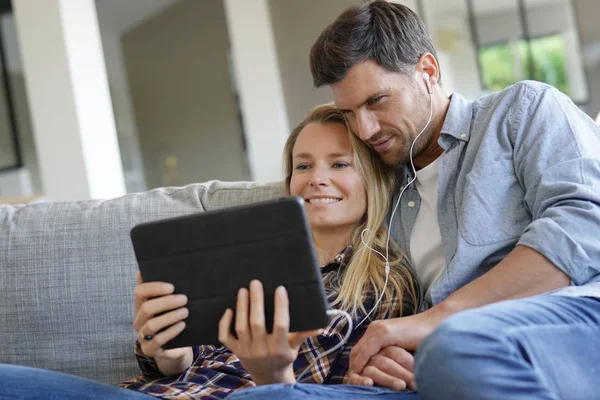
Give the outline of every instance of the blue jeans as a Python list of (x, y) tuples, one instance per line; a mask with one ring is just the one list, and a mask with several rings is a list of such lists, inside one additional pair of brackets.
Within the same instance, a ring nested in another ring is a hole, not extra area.
[[(108, 400), (112, 399), (129, 400), (155, 400), (155, 397), (138, 392), (109, 385), (58, 372), (15, 365), (0, 364), (0, 400), (78, 400), (82, 399), (97, 400)], [(418, 394), (412, 392), (404, 397), (398, 397), (399, 393), (383, 388), (375, 388), (355, 387), (347, 385), (332, 385), (298, 384), (292, 390), (289, 385), (271, 385), (241, 390), (228, 398), (244, 399), (249, 398), (263, 398), (292, 400), (301, 398), (322, 399), (345, 398), (360, 399), (374, 396), (382, 400), (404, 398), (414, 400), (419, 400)], [(255, 393), (259, 393), (258, 397), (254, 397)]]
[[(424, 341), (417, 352), (415, 370), (420, 393), (408, 392), (399, 393), (383, 388), (372, 388), (344, 385), (278, 384), (240, 390), (228, 398), (234, 400), (269, 398), (291, 400), (308, 398), (315, 399), (333, 399), (337, 398), (360, 399), (374, 397), (382, 400), (403, 399), (463, 400), (474, 399), (570, 399), (597, 399), (600, 392), (600, 299), (543, 295), (527, 299), (507, 301), (460, 313), (446, 321)], [(60, 373), (10, 365), (0, 365), (0, 399), (101, 399), (150, 400), (150, 396)]]
[(14, 365), (0, 364), (0, 400), (12, 399), (27, 400), (78, 400), (82, 399), (99, 400), (119, 399), (128, 400), (151, 400), (155, 398), (145, 394), (97, 382), (58, 372)]
[(244, 389), (235, 392), (226, 398), (229, 400), (271, 399), (280, 400), (300, 400), (309, 399), (314, 400), (337, 399), (352, 399), (360, 400), (374, 398), (380, 400), (420, 400), (419, 393), (410, 391), (398, 392), (390, 389), (379, 387), (370, 387), (346, 385), (295, 384), (274, 384)]
[(271, 385), (243, 390), (228, 397), (234, 400), (277, 398), (293, 400), (308, 397), (317, 399), (338, 398), (365, 398), (371, 396), (383, 399), (403, 399), (407, 398), (439, 400), (498, 399), (570, 399), (600, 399), (600, 299), (542, 295), (527, 299), (507, 301), (460, 313), (446, 321), (424, 341), (416, 355), (415, 369), (419, 393), (397, 393), (380, 388), (338, 387), (315, 385)]
[(600, 399), (600, 300), (591, 298), (580, 298), (546, 295), (526, 299), (507, 301), (460, 313), (446, 321), (420, 345), (415, 362), (415, 374), (422, 399), (479, 399), (554, 399)]

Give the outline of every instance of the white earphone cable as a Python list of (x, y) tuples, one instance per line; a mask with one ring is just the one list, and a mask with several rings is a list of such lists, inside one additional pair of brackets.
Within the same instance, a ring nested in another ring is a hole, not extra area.
[(368, 245), (365, 241), (364, 236), (365, 232), (372, 233), (369, 229), (365, 229), (361, 234), (361, 241), (365, 247), (380, 255), (386, 262), (386, 276), (384, 286), (377, 301), (371, 310), (357, 326), (360, 326), (374, 311), (381, 301), (387, 286), (390, 266), (389, 263), (389, 248), (390, 232), (394, 216), (403, 195), (407, 187), (411, 185), (416, 179), (416, 169), (413, 160), (413, 149), (415, 144), (418, 139), (424, 132), (431, 122), (433, 114), (433, 94), (430, 92), (430, 111), (428, 121), (421, 131), (415, 138), (412, 143), (410, 149), (410, 162), (413, 173), (413, 177), (402, 189), (391, 215), (388, 227), (386, 243), (386, 254), (385, 256), (375, 249)]
[[(386, 244), (386, 252), (385, 257), (382, 253), (368, 245), (364, 236), (366, 232), (373, 234), (369, 229), (364, 229), (361, 233), (361, 240), (364, 246), (382, 257), (386, 262), (386, 274), (384, 286), (376, 303), (369, 312), (356, 326), (356, 329), (363, 324), (374, 311), (382, 300), (388, 282), (390, 265), (389, 262), (389, 248), (390, 232), (394, 215), (406, 188), (416, 180), (416, 169), (413, 160), (413, 150), (415, 143), (427, 128), (432, 120), (433, 112), (433, 95), (428, 85), (428, 91), (430, 95), (430, 111), (428, 121), (419, 134), (415, 138), (412, 143), (410, 149), (410, 161), (413, 173), (413, 177), (401, 190), (399, 197), (391, 214), (387, 235)], [(296, 382), (300, 382), (301, 378), (308, 372), (317, 361), (337, 350), (346, 344), (354, 328), (351, 316), (344, 310), (333, 309), (326, 312), (329, 316), (342, 315), (348, 320), (348, 328), (346, 334), (336, 346), (321, 354), (310, 363), (296, 378)]]

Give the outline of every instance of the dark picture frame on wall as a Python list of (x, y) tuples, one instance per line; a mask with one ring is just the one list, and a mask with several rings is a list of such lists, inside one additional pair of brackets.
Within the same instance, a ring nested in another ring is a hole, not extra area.
[(7, 60), (4, 43), (3, 27), (2, 22), (5, 16), (12, 13), (12, 5), (10, 0), (0, 0), (0, 64), (1, 69), (0, 92), (0, 172), (8, 171), (21, 168), (23, 163), (15, 112), (13, 101), (14, 98), (8, 71)]

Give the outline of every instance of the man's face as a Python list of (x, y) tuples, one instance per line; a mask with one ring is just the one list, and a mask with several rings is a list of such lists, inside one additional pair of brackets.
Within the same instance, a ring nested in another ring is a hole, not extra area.
[[(408, 163), (411, 144), (427, 123), (430, 104), (429, 95), (421, 74), (407, 75), (387, 71), (371, 60), (354, 65), (343, 80), (331, 86), (336, 106), (343, 110), (352, 131), (362, 140), (374, 149), (386, 164), (395, 167)], [(417, 156), (426, 148), (431, 136), (431, 129), (427, 130), (414, 145), (413, 158)]]

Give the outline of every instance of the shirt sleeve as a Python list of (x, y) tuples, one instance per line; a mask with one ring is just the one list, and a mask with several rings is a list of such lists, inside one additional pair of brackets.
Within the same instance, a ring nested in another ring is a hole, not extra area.
[(146, 380), (151, 381), (165, 377), (159, 369), (154, 359), (148, 357), (142, 352), (141, 347), (137, 340), (134, 347), (134, 351), (138, 364), (143, 375)]
[[(134, 352), (139, 366), (143, 376), (147, 381), (152, 381), (166, 377), (159, 369), (154, 358), (147, 357), (142, 351), (141, 346), (137, 340), (134, 347)], [(199, 347), (197, 346), (193, 346), (193, 359), (192, 366), (195, 366), (196, 362), (199, 358), (200, 354)]]
[(583, 285), (600, 272), (600, 249), (597, 232), (600, 225), (600, 128), (567, 97), (554, 88), (525, 88), (511, 115), (511, 128), (515, 171), (525, 192), (525, 203), (532, 215), (532, 221), (525, 229), (517, 244), (536, 249), (571, 278), (573, 285)]

